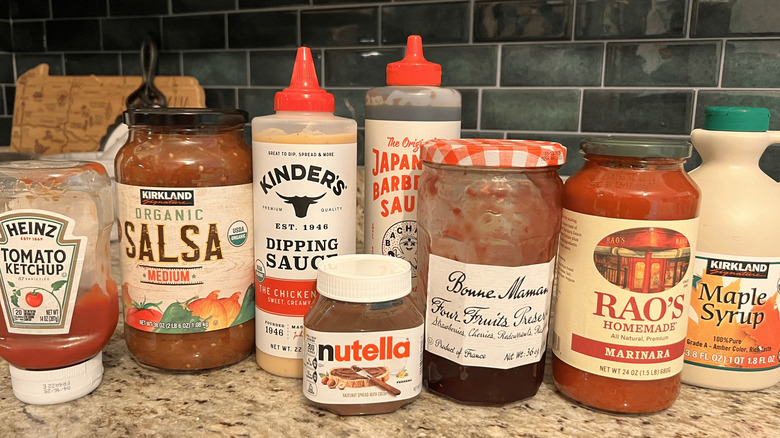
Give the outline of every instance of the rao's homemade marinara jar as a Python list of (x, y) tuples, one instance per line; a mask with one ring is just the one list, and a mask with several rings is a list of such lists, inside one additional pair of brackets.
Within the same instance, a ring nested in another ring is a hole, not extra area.
[(641, 138), (606, 138), (585, 139), (580, 146), (586, 161), (584, 167), (567, 181), (564, 189), (563, 212), (557, 273), (557, 298), (553, 339), (553, 378), (562, 393), (588, 406), (613, 412), (644, 413), (665, 409), (675, 401), (679, 392), (691, 286), (692, 251), (698, 226), (699, 190), (683, 169), (684, 159), (690, 156), (691, 145), (684, 141)]
[(252, 152), (242, 137), (247, 114), (240, 110), (191, 109), (174, 108), (128, 110), (123, 117), (130, 128), (128, 141), (118, 152), (115, 165), (117, 182), (125, 327), (125, 336), (129, 351), (138, 362), (158, 368), (174, 370), (195, 370), (212, 368), (236, 362), (251, 353), (254, 342), (254, 295), (252, 185)]
[(427, 318), (423, 378), (429, 390), (464, 403), (498, 405), (530, 397), (536, 394), (543, 378), (547, 333), (557, 242), (560, 225), (562, 181), (556, 172), (565, 161), (565, 148), (556, 143), (529, 141), (490, 140), (433, 140), (423, 147), (423, 173), (420, 180), (418, 228), (419, 246), (419, 280), (416, 301)]

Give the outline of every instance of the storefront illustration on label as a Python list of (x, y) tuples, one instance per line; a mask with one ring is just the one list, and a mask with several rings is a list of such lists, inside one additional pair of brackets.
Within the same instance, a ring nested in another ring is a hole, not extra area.
[(599, 273), (609, 282), (626, 290), (639, 293), (658, 293), (673, 287), (683, 279), (691, 261), (691, 250), (689, 240), (681, 233), (670, 229), (651, 227), (645, 227), (622, 230), (608, 235), (599, 242), (594, 251), (594, 264)]

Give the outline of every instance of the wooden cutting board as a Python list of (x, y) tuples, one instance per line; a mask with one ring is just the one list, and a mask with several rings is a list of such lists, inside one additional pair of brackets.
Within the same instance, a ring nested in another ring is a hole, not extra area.
[[(10, 150), (40, 154), (52, 154), (98, 150), (103, 137), (126, 108), (125, 99), (142, 84), (141, 76), (50, 76), (48, 64), (41, 64), (23, 74), (17, 81)], [(167, 97), (168, 107), (205, 107), (205, 93), (196, 78), (184, 76), (157, 76), (153, 82)]]

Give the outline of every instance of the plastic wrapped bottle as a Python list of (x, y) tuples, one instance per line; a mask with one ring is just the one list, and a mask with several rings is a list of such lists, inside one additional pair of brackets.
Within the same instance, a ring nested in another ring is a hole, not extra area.
[(319, 87), (309, 47), (300, 47), (298, 51), (290, 86), (275, 95), (275, 115), (254, 118), (252, 122), (253, 144), (256, 283), (256, 355), (258, 364), (265, 370), (275, 375), (301, 378), (303, 369), (303, 318), (314, 297), (318, 263), (329, 257), (355, 253), (356, 229), (356, 198), (357, 128), (355, 120), (334, 116), (334, 96)]
[(780, 284), (780, 233), (776, 231), (780, 210), (780, 185), (759, 169), (758, 160), (768, 145), (780, 142), (780, 131), (768, 131), (770, 114), (766, 108), (711, 107), (706, 110), (704, 129), (695, 129), (691, 135), (692, 142), (702, 157), (704, 163), (689, 174), (702, 190), (701, 218), (693, 272), (694, 277), (682, 379), (685, 383), (722, 390), (756, 390), (770, 387), (780, 382), (780, 312), (777, 301)]
[(424, 142), (436, 138), (460, 138), (461, 96), (457, 90), (441, 87), (441, 65), (425, 61), (422, 51), (422, 40), (417, 34), (408, 37), (406, 57), (402, 60), (387, 65), (387, 86), (369, 90), (366, 95), (365, 154), (364, 253), (391, 255), (411, 262), (413, 294), (417, 288), (417, 197), (419, 178), (422, 172), (421, 147)]

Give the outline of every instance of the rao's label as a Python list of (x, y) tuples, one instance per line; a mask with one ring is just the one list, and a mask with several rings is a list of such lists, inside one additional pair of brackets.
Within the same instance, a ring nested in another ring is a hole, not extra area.
[(735, 256), (698, 252), (695, 259), (688, 328), (688, 337), (685, 350), (685, 362), (693, 365), (735, 371), (761, 371), (780, 367), (780, 311), (778, 307), (778, 290), (780, 286), (780, 261), (776, 258)]
[(673, 376), (682, 370), (692, 272), (692, 252), (699, 219), (668, 221), (647, 221), (605, 218), (578, 213), (564, 209), (563, 213), (558, 262), (556, 317), (552, 345), (555, 355), (571, 366), (593, 374), (624, 380), (655, 380)]
[(257, 298), (256, 347), (263, 352), (278, 357), (301, 359), (303, 355), (303, 318), (315, 296), (315, 281), (318, 264), (327, 258), (355, 252), (356, 180), (356, 144), (287, 144), (253, 141), (254, 178), (254, 217), (258, 225), (255, 237), (255, 262)]
[(360, 404), (379, 403), (410, 399), (418, 395), (422, 388), (423, 325), (414, 328), (379, 332), (347, 332), (343, 333), (315, 331), (307, 328), (305, 332), (305, 345), (303, 387), (304, 395), (311, 401), (326, 404)]
[(120, 227), (120, 257), (124, 282), (122, 291), (126, 323), (135, 329), (158, 333), (194, 333), (222, 329), (243, 323), (254, 317), (253, 248), (252, 186), (248, 184), (234, 186), (194, 188), (146, 187), (118, 184), (118, 215)]
[(53, 212), (36, 210), (15, 210), (0, 215), (0, 279), (2, 283), (2, 306), (8, 332), (26, 334), (65, 334), (69, 332), (82, 271), (88, 238), (74, 235), (75, 222), (70, 218)]
[(510, 267), (470, 264), (462, 263), (432, 254), (430, 258), (426, 318), (426, 351), (466, 366), (507, 369), (538, 362), (546, 349), (547, 332), (554, 267), (554, 259), (546, 263), (524, 266)]

